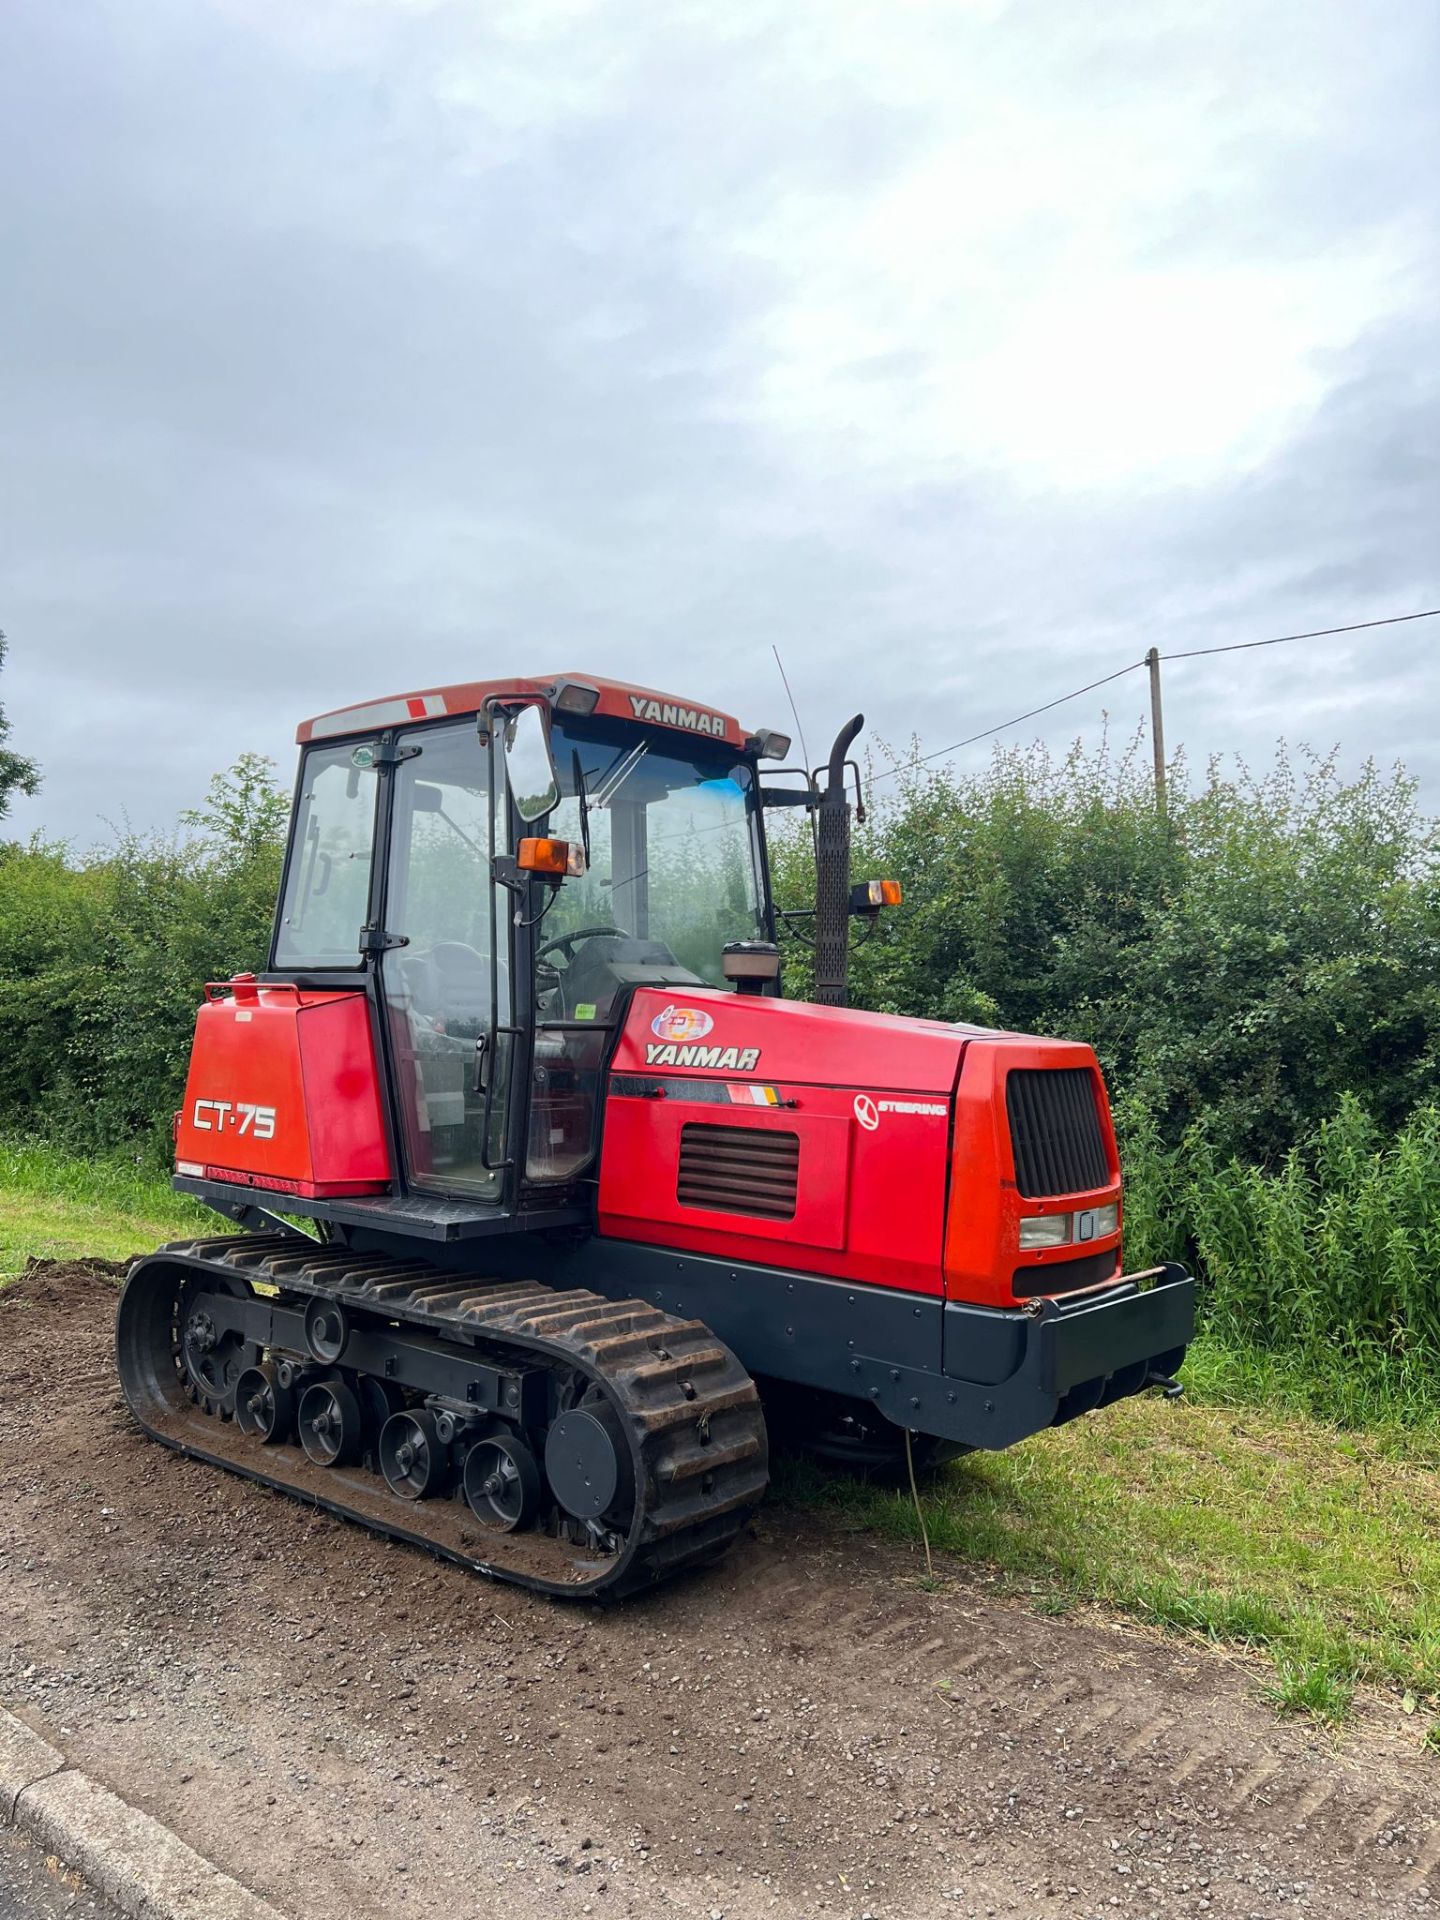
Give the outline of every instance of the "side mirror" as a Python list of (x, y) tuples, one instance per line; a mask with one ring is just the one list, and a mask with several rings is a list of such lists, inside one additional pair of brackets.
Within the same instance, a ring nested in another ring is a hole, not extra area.
[(559, 798), (559, 783), (541, 710), (535, 706), (526, 706), (504, 722), (503, 740), (508, 784), (518, 813), (527, 824), (539, 819), (555, 806)]

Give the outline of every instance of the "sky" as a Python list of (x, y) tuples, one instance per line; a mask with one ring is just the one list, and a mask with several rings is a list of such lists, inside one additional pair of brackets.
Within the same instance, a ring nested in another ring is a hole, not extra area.
[[(7, 0), (0, 12), (0, 615), (10, 646), (0, 699), (45, 784), (2, 828), (94, 843), (119, 823), (166, 828), (242, 750), (273, 754), (288, 784), (298, 719), (364, 697), (496, 674), (575, 668), (655, 686), (791, 731), (777, 647), (815, 759), (846, 715), (863, 708), (871, 737), (932, 752), (1139, 657), (1440, 606), (1440, 114), (1440, 14), (1423, 0), (1149, 0), (462, 0)], [(1440, 812), (1440, 620), (1175, 665), (1166, 670), (1166, 731), (1193, 765), (1232, 750), (1264, 764), (1278, 737), (1410, 765)], [(1138, 673), (1003, 737), (1129, 736), (1144, 709)]]

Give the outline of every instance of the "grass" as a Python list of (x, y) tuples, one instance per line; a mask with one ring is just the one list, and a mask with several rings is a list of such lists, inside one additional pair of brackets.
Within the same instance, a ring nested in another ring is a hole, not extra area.
[(1282, 1713), (1304, 1713), (1319, 1721), (1337, 1724), (1349, 1716), (1354, 1694), (1354, 1682), (1320, 1662), (1312, 1662), (1282, 1654), (1278, 1660), (1276, 1681), (1264, 1689), (1264, 1696)]
[[(1276, 1668), (1269, 1696), (1278, 1709), (1338, 1722), (1362, 1680), (1420, 1701), (1430, 1718), (1440, 1700), (1440, 1424), (1349, 1431), (1285, 1407), (1135, 1398), (999, 1454), (975, 1454), (949, 1466), (921, 1492), (932, 1546), (997, 1568), (1045, 1614), (1058, 1615), (1085, 1601), (1102, 1601), (1149, 1622), (1268, 1652)], [(781, 1494), (915, 1544), (920, 1530), (910, 1494), (829, 1478), (801, 1464), (782, 1468)], [(1238, 1362), (1201, 1341), (1194, 1372), (1207, 1388), (1233, 1386)]]
[[(1348, 1428), (1308, 1413), (1315, 1387), (1289, 1362), (1204, 1338), (1191, 1353), (1185, 1400), (1133, 1399), (999, 1454), (976, 1454), (952, 1465), (921, 1491), (933, 1547), (991, 1567), (1049, 1617), (1097, 1600), (1160, 1626), (1266, 1651), (1275, 1665), (1267, 1696), (1278, 1709), (1336, 1723), (1346, 1715), (1357, 1683), (1377, 1684), (1414, 1705), (1426, 1750), (1440, 1753), (1440, 1420), (1418, 1418), (1415, 1407), (1367, 1403), (1370, 1424)], [(32, 1257), (122, 1259), (186, 1232), (216, 1227), (214, 1215), (172, 1192), (164, 1179), (125, 1160), (82, 1160), (37, 1143), (0, 1140), (0, 1287)], [(776, 1463), (778, 1493), (919, 1547), (919, 1530), (911, 1496), (832, 1477), (792, 1461)]]
[(62, 1260), (88, 1257), (119, 1261), (190, 1231), (217, 1228), (214, 1214), (172, 1191), (167, 1180), (124, 1159), (86, 1160), (31, 1141), (0, 1140), (0, 1288), (19, 1275), (30, 1257)]
[(1434, 1362), (1420, 1349), (1398, 1355), (1368, 1346), (1347, 1351), (1334, 1341), (1325, 1350), (1305, 1352), (1268, 1348), (1220, 1332), (1211, 1321), (1211, 1336), (1193, 1347), (1186, 1368), (1187, 1390), (1192, 1397), (1214, 1403), (1241, 1406), (1265, 1405), (1315, 1417), (1338, 1426), (1392, 1435), (1403, 1450), (1440, 1432), (1440, 1382)]

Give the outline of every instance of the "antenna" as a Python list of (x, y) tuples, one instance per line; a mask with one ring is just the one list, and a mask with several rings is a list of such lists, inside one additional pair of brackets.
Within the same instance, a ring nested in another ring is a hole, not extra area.
[(808, 768), (811, 764), (802, 724), (792, 690), (777, 646), (772, 643), (772, 648), (792, 712), (805, 766)]

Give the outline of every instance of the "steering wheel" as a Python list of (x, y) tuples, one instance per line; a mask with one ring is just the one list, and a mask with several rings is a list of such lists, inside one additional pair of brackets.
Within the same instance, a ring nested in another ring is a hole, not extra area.
[(574, 960), (574, 948), (584, 939), (595, 938), (628, 939), (632, 937), (626, 930), (611, 925), (583, 927), (551, 939), (536, 950), (533, 960), (537, 966), (547, 962), (552, 953), (562, 953), (568, 967)]

